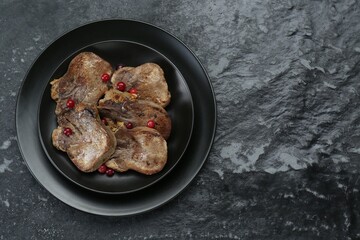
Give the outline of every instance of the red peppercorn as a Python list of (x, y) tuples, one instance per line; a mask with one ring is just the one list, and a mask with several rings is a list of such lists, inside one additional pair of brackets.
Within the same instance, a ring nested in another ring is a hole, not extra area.
[(65, 128), (63, 131), (63, 133), (67, 136), (68, 136), (72, 135), (73, 131), (72, 133), (72, 129), (68, 128)]
[(135, 88), (130, 88), (128, 92), (132, 94), (137, 94), (137, 89)]
[(110, 79), (110, 75), (106, 73), (104, 73), (103, 75), (102, 73), (101, 79), (104, 83), (108, 82)]
[(150, 128), (154, 128), (155, 126), (155, 121), (154, 120), (150, 120), (147, 122), (147, 126)]
[(113, 169), (108, 168), (106, 171), (106, 175), (110, 177), (114, 175), (114, 173), (115, 173)]
[(133, 128), (133, 124), (131, 122), (127, 122), (125, 125), (127, 129), (132, 129)]
[(75, 104), (75, 101), (73, 99), (69, 98), (67, 101), (66, 106), (70, 109), (74, 108)]
[(102, 174), (105, 174), (108, 169), (106, 165), (102, 164), (104, 165), (102, 165), (98, 168), (98, 172)]
[(123, 82), (118, 82), (116, 85), (117, 90), (124, 92), (126, 88), (126, 84)]

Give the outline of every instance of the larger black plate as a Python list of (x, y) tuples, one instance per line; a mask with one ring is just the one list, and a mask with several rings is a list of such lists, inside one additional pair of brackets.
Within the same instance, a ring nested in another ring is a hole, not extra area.
[[(73, 207), (86, 212), (102, 215), (122, 216), (140, 213), (153, 209), (169, 201), (182, 191), (195, 177), (205, 162), (213, 142), (216, 125), (216, 105), (212, 86), (204, 69), (193, 53), (179, 40), (165, 31), (152, 25), (141, 22), (129, 20), (107, 20), (88, 24), (71, 31), (65, 34), (54, 42), (40, 54), (31, 67), (24, 80), (18, 95), (16, 114), (16, 123), (19, 147), (23, 157), (31, 173), (50, 193), (65, 203)], [(105, 41), (127, 41), (137, 43), (148, 47), (160, 53), (176, 66), (188, 85), (192, 97), (194, 109), (194, 124), (192, 136), (186, 151), (177, 165), (168, 175), (151, 186), (135, 192), (119, 195), (109, 195), (87, 190), (69, 181), (53, 167), (42, 148), (38, 134), (37, 124), (38, 116), (37, 111), (41, 101), (41, 92), (47, 85), (53, 74), (62, 61), (82, 48)]]

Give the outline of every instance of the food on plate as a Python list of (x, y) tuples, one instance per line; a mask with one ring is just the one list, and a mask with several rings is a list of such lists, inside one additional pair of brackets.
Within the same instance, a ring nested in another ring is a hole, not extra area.
[(73, 109), (64, 111), (57, 116), (58, 126), (52, 133), (52, 141), (54, 146), (58, 149), (67, 153), (70, 159), (78, 169), (84, 172), (89, 172), (96, 171), (101, 164), (108, 160), (110, 156), (114, 153), (116, 145), (116, 140), (114, 135), (109, 128), (104, 125), (101, 121), (97, 110), (95, 106), (87, 105), (79, 102)]
[(109, 75), (108, 80), (109, 80), (112, 73), (112, 68), (110, 64), (95, 54), (90, 52), (82, 52), (74, 57), (70, 63), (67, 72), (61, 77), (52, 81), (50, 84), (52, 85), (51, 90), (51, 96), (57, 103), (55, 113), (58, 114), (65, 109), (67, 109), (67, 103), (69, 99), (73, 100), (75, 104), (80, 102), (91, 105), (96, 105), (98, 101), (108, 89), (107, 83), (103, 81), (104, 76)]
[(121, 92), (115, 89), (111, 89), (106, 92), (104, 98), (99, 101), (98, 109), (99, 109), (101, 116), (117, 121), (127, 123), (131, 123), (132, 127), (144, 126), (148, 126), (149, 121), (153, 124), (149, 124), (153, 128), (160, 132), (160, 133), (165, 139), (169, 138), (171, 131), (171, 120), (166, 110), (159, 105), (155, 103), (150, 101), (137, 99), (137, 97), (132, 94), (125, 92)]
[(130, 129), (122, 128), (118, 129), (115, 135), (117, 142), (116, 148), (114, 153), (106, 163), (106, 166), (119, 172), (124, 172), (130, 169), (134, 170), (143, 174), (150, 175), (161, 171), (167, 162), (167, 143), (157, 130), (146, 127), (137, 127)]
[(52, 144), (59, 150), (67, 153), (70, 159), (79, 170), (85, 172), (97, 171), (110, 176), (114, 175), (114, 171), (121, 172), (133, 170), (146, 175), (154, 174), (162, 170), (167, 161), (168, 150), (166, 141), (169, 137), (171, 132), (171, 118), (164, 108), (169, 104), (171, 96), (161, 67), (153, 63), (146, 63), (136, 67), (121, 66), (114, 73), (111, 64), (92, 52), (82, 52), (74, 57), (70, 62), (67, 72), (61, 77), (51, 81), (51, 97), (56, 103), (55, 113), (58, 125), (52, 134)]
[[(160, 66), (154, 63), (146, 63), (136, 67), (121, 67), (113, 73), (111, 80), (113, 87), (117, 90), (119, 82), (123, 83), (128, 89), (137, 89), (138, 99), (151, 101), (158, 104), (163, 107), (166, 107), (169, 103), (171, 98), (171, 94), (168, 90), (168, 86), (164, 76), (164, 72)], [(121, 91), (122, 88), (118, 89)]]

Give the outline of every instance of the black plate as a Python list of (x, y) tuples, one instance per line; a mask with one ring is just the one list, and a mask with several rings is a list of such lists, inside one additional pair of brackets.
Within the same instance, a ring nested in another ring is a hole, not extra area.
[[(216, 125), (216, 106), (214, 94), (211, 84), (203, 67), (193, 53), (180, 41), (172, 35), (161, 29), (145, 23), (128, 20), (106, 20), (88, 24), (71, 31), (65, 34), (54, 42), (40, 54), (33, 64), (24, 80), (18, 95), (16, 114), (16, 123), (19, 147), (23, 157), (31, 173), (50, 193), (65, 203), (73, 207), (86, 212), (102, 215), (122, 216), (135, 214), (151, 210), (169, 201), (182, 191), (195, 177), (205, 162), (213, 142)], [(162, 179), (154, 184), (141, 190), (125, 194), (109, 195), (87, 190), (73, 183), (64, 177), (51, 163), (44, 152), (38, 136), (38, 109), (42, 99), (41, 93), (48, 85), (49, 81), (62, 61), (81, 49), (105, 41), (128, 41), (146, 46), (160, 53), (176, 66), (189, 88), (192, 97), (194, 109), (194, 125), (192, 135), (188, 146), (181, 159), (171, 172)]]
[(167, 142), (168, 144), (168, 160), (163, 170), (156, 174), (149, 176), (138, 173), (134, 171), (129, 171), (120, 174), (116, 174), (110, 178), (97, 172), (91, 173), (84, 173), (78, 170), (65, 153), (58, 150), (52, 145), (51, 138), (52, 131), (57, 127), (56, 118), (54, 113), (56, 105), (50, 96), (50, 84), (47, 84), (41, 102), (39, 112), (39, 136), (45, 152), (52, 163), (63, 175), (73, 182), (87, 189), (103, 193), (116, 194), (121, 194), (136, 191), (145, 188), (158, 181), (171, 171), (171, 170), (181, 158), (190, 140), (193, 124), (193, 106), (191, 94), (183, 77), (173, 64), (165, 57), (153, 49), (133, 42), (114, 40), (94, 44), (80, 50), (63, 60), (49, 80), (49, 81), (64, 75), (68, 67), (71, 60), (80, 52), (88, 51), (93, 52), (109, 62), (112, 66), (116, 67), (119, 63), (129, 66), (135, 67), (147, 62), (157, 63), (164, 71), (172, 98), (170, 103), (166, 108), (172, 121), (172, 129), (170, 137)]

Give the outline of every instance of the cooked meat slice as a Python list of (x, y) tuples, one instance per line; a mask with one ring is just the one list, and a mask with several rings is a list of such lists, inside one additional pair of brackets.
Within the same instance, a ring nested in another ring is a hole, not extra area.
[(66, 103), (67, 99), (71, 98), (77, 103), (82, 102), (91, 105), (96, 105), (98, 101), (108, 89), (107, 83), (102, 82), (101, 77), (104, 73), (111, 75), (112, 73), (112, 68), (110, 64), (95, 54), (90, 52), (82, 52), (73, 58), (69, 65), (67, 72), (60, 78), (52, 81), (51, 96), (57, 103), (56, 114), (60, 114), (66, 107)]
[(112, 90), (107, 91), (104, 98), (99, 101), (98, 109), (103, 117), (109, 118), (117, 121), (126, 122), (124, 123), (131, 122), (133, 127), (142, 126), (147, 126), (147, 122), (152, 119), (155, 123), (155, 129), (159, 131), (162, 136), (166, 139), (170, 136), (171, 130), (171, 120), (166, 110), (159, 105), (153, 102), (145, 100), (139, 100), (133, 97), (131, 94), (118, 91), (114, 89), (110, 89)]
[(154, 102), (158, 104), (163, 107), (165, 107), (169, 104), (171, 96), (168, 90), (168, 86), (164, 76), (164, 73), (160, 66), (154, 63), (146, 63), (134, 68), (130, 67), (124, 67), (117, 70), (114, 73), (111, 80), (115, 89), (118, 82), (124, 82), (128, 89), (133, 88), (137, 89), (138, 98), (142, 100), (146, 100)]
[(106, 162), (107, 166), (119, 172), (124, 172), (130, 169), (148, 175), (154, 174), (162, 170), (167, 161), (167, 144), (165, 140), (157, 130), (145, 127), (137, 127), (132, 129), (119, 129), (115, 134), (117, 141), (116, 149), (110, 160)]
[[(94, 171), (110, 157), (115, 152), (116, 140), (114, 134), (101, 122), (96, 108), (91, 106), (80, 103), (74, 109), (63, 111), (58, 117), (58, 127), (52, 132), (52, 141), (54, 146), (58, 149), (67, 153), (69, 157), (78, 169), (84, 172), (90, 172)], [(70, 128), (72, 132), (71, 136), (66, 136), (63, 132), (65, 128)]]

